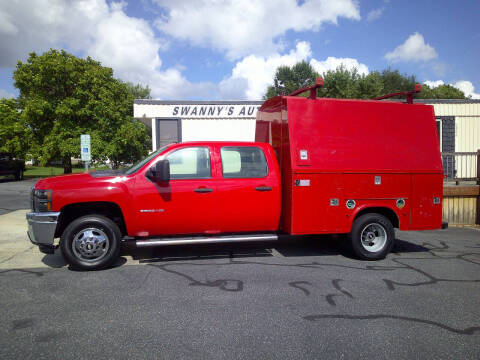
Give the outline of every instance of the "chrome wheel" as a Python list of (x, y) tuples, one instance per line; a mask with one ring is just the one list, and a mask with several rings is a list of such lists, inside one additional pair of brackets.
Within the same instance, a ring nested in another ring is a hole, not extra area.
[(370, 223), (364, 227), (361, 233), (361, 243), (364, 249), (370, 252), (377, 252), (383, 249), (387, 241), (387, 233), (384, 227), (378, 223)]
[(102, 230), (95, 228), (87, 228), (82, 230), (75, 235), (72, 244), (72, 250), (75, 256), (80, 259), (84, 261), (90, 262), (97, 261), (101, 259), (106, 255), (108, 250), (110, 246), (109, 238)]

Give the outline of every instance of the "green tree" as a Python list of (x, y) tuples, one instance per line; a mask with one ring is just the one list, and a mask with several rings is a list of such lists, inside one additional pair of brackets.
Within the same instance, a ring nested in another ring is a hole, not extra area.
[(356, 70), (350, 71), (341, 65), (334, 71), (328, 71), (323, 74), (324, 80), (324, 84), (320, 91), (320, 96), (332, 98), (357, 98), (359, 95), (359, 82), (362, 77)]
[[(413, 89), (417, 81), (414, 75), (401, 74), (398, 70), (392, 70), (389, 68), (382, 71), (373, 71), (367, 75), (361, 74), (355, 69), (349, 70), (344, 65), (340, 65), (336, 70), (330, 70), (323, 74), (324, 84), (322, 88), (318, 90), (318, 95), (322, 97), (337, 98), (370, 99), (386, 94), (404, 91), (408, 91)], [(273, 81), (273, 85), (268, 87), (264, 99), (284, 93), (285, 94), (291, 93), (297, 89), (311, 85), (315, 83), (315, 78), (319, 76), (310, 65), (303, 60), (292, 67), (284, 66), (279, 67), (276, 72)], [(444, 85), (431, 89), (427, 85), (423, 85), (423, 90), (415, 97), (429, 99), (461, 99), (465, 98), (464, 93), (450, 85)], [(308, 96), (308, 91), (302, 95)], [(404, 96), (396, 96), (400, 99)]]
[(305, 61), (302, 61), (291, 67), (287, 66), (280, 66), (276, 71), (273, 83), (273, 85), (268, 87), (267, 92), (264, 97), (264, 99), (283, 94), (287, 95), (295, 90), (315, 84), (317, 76), (319, 77), (318, 73), (314, 70), (312, 66)]
[(21, 118), (17, 100), (15, 99), (10, 99), (2, 98), (0, 101), (0, 152), (6, 152), (11, 153), (20, 158), (25, 159), (27, 149), (31, 140), (31, 132)]
[(105, 150), (109, 158), (112, 163), (112, 167), (116, 169), (123, 163), (133, 163), (140, 158), (141, 158), (146, 154), (145, 150), (150, 148), (151, 140), (146, 134), (146, 128), (144, 124), (138, 120), (132, 119), (134, 120), (126, 122), (118, 128), (112, 141), (109, 142)]
[(396, 92), (412, 90), (417, 82), (415, 75), (405, 75), (407, 74), (402, 75), (398, 70), (392, 70), (389, 68), (384, 70), (380, 73), (383, 85), (383, 94), (393, 93)]
[(418, 94), (418, 98), (429, 99), (465, 99), (466, 97), (464, 93), (460, 90), (456, 88), (451, 85), (444, 84), (434, 88), (430, 88), (428, 85), (424, 84), (422, 86), (422, 91)]
[[(123, 157), (118, 158), (118, 149), (107, 145), (117, 140), (120, 129), (128, 127), (130, 123), (135, 124), (136, 120), (132, 120), (132, 105), (134, 97), (125, 83), (114, 78), (112, 69), (104, 66), (89, 57), (82, 59), (69, 54), (63, 50), (59, 51), (53, 49), (39, 56), (32, 52), (26, 62), (18, 62), (13, 76), (16, 87), (20, 90), (19, 101), (21, 111), (21, 120), (32, 130), (32, 141), (35, 145), (31, 151), (41, 164), (57, 159), (62, 159), (65, 173), (71, 173), (71, 157), (80, 157), (80, 134), (90, 134), (92, 138), (92, 160), (97, 161), (105, 161), (112, 158), (116, 161), (130, 161), (130, 153), (140, 158), (136, 143), (125, 142), (121, 152)], [(147, 137), (147, 132), (143, 126), (143, 136)], [(143, 153), (147, 153), (148, 147), (144, 147)]]
[(134, 98), (135, 99), (152, 99), (151, 94), (151, 90), (149, 86), (148, 85), (144, 86), (140, 84), (136, 84), (136, 85), (130, 82), (125, 83), (130, 93)]

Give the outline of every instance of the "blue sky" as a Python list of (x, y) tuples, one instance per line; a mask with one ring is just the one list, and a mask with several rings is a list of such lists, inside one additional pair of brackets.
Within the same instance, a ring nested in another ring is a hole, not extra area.
[(475, 98), (480, 98), (480, 29), (477, 22), (480, 14), (480, 1), (338, 0), (271, 0), (257, 1), (225, 0), (221, 1), (151, 0), (113, 2), (104, 0), (16, 0), (0, 2), (0, 96), (14, 96), (19, 92), (13, 87), (12, 74), (17, 60), (25, 60), (31, 51), (42, 52), (52, 48), (63, 48), (80, 57), (89, 56), (114, 69), (115, 76), (127, 81), (150, 85), (154, 99), (192, 99), (259, 100), (272, 80), (276, 68), (280, 65), (291, 65), (304, 59), (321, 73), (342, 64), (365, 73), (390, 67), (417, 76), (418, 80), (434, 86), (444, 83), (452, 84)]

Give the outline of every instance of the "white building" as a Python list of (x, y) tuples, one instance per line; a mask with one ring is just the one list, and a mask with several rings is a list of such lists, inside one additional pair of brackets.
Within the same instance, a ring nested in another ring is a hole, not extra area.
[(151, 129), (152, 139), (152, 150), (173, 142), (205, 140), (203, 141), (253, 141), (255, 137), (255, 121), (257, 112), (263, 101), (172, 101), (150, 100), (134, 100), (134, 117), (140, 119)]
[[(203, 140), (226, 140), (253, 141), (255, 137), (255, 124), (256, 114), (263, 101), (173, 101), (151, 100), (134, 100), (134, 117), (139, 118), (152, 130), (152, 151), (163, 145), (173, 142)], [(439, 133), (441, 152), (476, 152), (480, 147), (480, 100), (466, 99), (468, 100), (415, 100), (415, 102), (421, 102), (433, 105), (437, 119), (437, 128)]]

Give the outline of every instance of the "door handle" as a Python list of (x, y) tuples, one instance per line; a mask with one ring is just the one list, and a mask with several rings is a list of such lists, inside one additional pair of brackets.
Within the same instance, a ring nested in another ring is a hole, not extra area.
[(264, 186), (259, 186), (254, 189), (257, 191), (272, 191), (272, 187)]
[(208, 193), (213, 192), (213, 189), (209, 188), (198, 188), (194, 189), (194, 192), (201, 193)]

